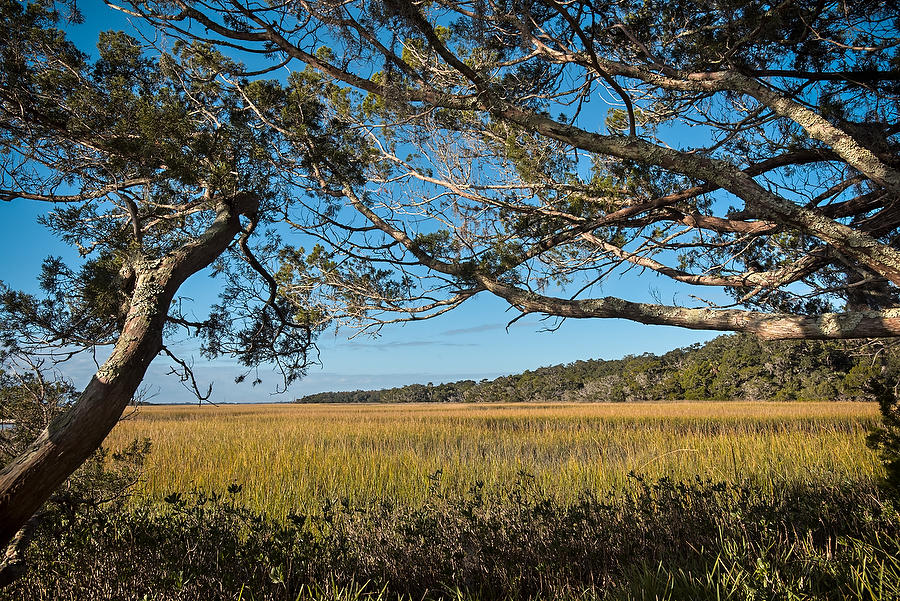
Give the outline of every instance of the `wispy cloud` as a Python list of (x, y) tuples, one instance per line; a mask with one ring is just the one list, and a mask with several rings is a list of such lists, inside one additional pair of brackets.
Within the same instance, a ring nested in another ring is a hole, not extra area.
[(471, 343), (466, 343), (450, 342), (435, 339), (435, 340), (390, 341), (369, 343), (353, 342), (345, 342), (335, 345), (340, 348), (383, 350), (406, 347), (474, 347), (478, 345)]
[(452, 329), (444, 331), (441, 335), (446, 336), (454, 336), (498, 330), (505, 328), (505, 324), (494, 323), (492, 324), (483, 324), (464, 328)]
[(435, 340), (419, 340), (415, 341), (406, 341), (402, 342), (388, 343), (389, 346), (400, 347), (410, 347), (433, 346), (458, 347), (472, 347), (477, 345), (473, 343), (457, 343)]
[[(380, 389), (419, 383), (441, 383), (468, 379), (477, 380), (497, 377), (500, 372), (464, 372), (444, 373), (427, 371), (354, 373), (350, 372), (332, 372), (319, 368), (312, 368), (305, 378), (293, 384), (286, 393), (273, 394), (280, 383), (280, 376), (270, 367), (262, 367), (243, 383), (235, 384), (234, 377), (245, 370), (231, 360), (205, 361), (198, 359), (194, 367), (198, 385), (204, 392), (209, 384), (213, 383), (211, 402), (267, 402), (291, 400), (308, 394), (325, 391)], [(164, 357), (159, 357), (151, 365), (141, 386), (141, 399), (153, 403), (196, 402), (196, 398), (183, 386), (178, 377), (169, 374), (171, 361)], [(60, 366), (62, 375), (79, 387), (86, 385), (96, 368), (91, 357), (85, 353)], [(387, 343), (391, 346), (425, 347), (430, 345), (459, 346), (476, 346), (468, 343), (446, 343), (422, 340)], [(258, 386), (253, 386), (250, 381), (258, 374), (264, 382)], [(376, 350), (380, 347), (376, 342), (364, 345)], [(382, 362), (369, 361), (369, 368)]]
[[(487, 323), (464, 328), (459, 328), (447, 330), (441, 333), (442, 336), (458, 336), (486, 332), (491, 331), (504, 330), (510, 325), (506, 322), (501, 323)], [(541, 322), (533, 319), (519, 320), (511, 327), (534, 327), (542, 324)]]

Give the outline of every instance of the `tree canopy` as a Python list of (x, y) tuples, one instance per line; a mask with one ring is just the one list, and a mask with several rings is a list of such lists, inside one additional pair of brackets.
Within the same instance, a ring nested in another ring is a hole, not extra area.
[[(203, 337), (204, 356), (234, 355), (251, 370), (263, 362), (279, 366), (286, 384), (306, 372), (322, 316), (292, 307), (278, 291), (271, 260), (283, 245), (271, 224), (289, 214), (297, 189), (287, 194), (281, 168), (276, 160), (280, 132), (263, 126), (241, 94), (267, 95), (264, 84), (237, 91), (223, 79), (240, 66), (208, 46), (179, 44), (166, 53), (152, 50), (136, 38), (120, 32), (101, 33), (94, 60), (73, 45), (58, 26), (60, 15), (49, 1), (27, 4), (4, 0), (0, 4), (0, 199), (48, 203), (43, 222), (64, 242), (78, 249), (84, 260), (74, 267), (55, 257), (48, 258), (38, 279), (43, 294), (28, 294), (3, 286), (0, 292), (0, 352), (5, 370), (19, 357), (27, 366), (109, 346), (109, 355), (69, 410), (49, 422), (32, 443), (11, 459), (0, 474), (0, 543), (7, 543), (53, 490), (96, 450), (133, 398), (152, 359), (166, 354), (176, 375), (201, 398), (208, 396), (193, 379), (190, 360), (176, 355), (166, 343), (178, 328)], [(296, 140), (340, 139), (314, 88), (300, 83), (281, 92), (297, 111), (291, 125), (298, 132)], [(226, 276), (220, 300), (205, 320), (189, 319), (176, 295), (187, 278), (209, 267)], [(303, 162), (303, 147), (291, 154), (295, 165)], [(329, 153), (327, 142), (315, 145), (320, 154)]]
[[(364, 169), (365, 182), (344, 175), (345, 166), (318, 160), (316, 171), (329, 202), (320, 207), (324, 251), (305, 264), (298, 258), (297, 286), (315, 266), (329, 301), (381, 322), (437, 315), (484, 291), (500, 297), (519, 310), (569, 318), (614, 317), (700, 329), (747, 331), (768, 338), (849, 338), (900, 334), (896, 291), (900, 280), (896, 201), (900, 185), (897, 139), (900, 44), (897, 13), (884, 2), (678, 2), (624, 1), (599, 3), (554, 0), (466, 2), (301, 2), (274, 5), (176, 0), (170, 3), (134, 2), (121, 7), (184, 39), (202, 39), (234, 52), (273, 57), (273, 66), (310, 70), (342, 91), (329, 97), (329, 108), (365, 139), (369, 152), (355, 164)], [(693, 300), (682, 305), (640, 302), (603, 293), (627, 270), (650, 272), (675, 283)]]

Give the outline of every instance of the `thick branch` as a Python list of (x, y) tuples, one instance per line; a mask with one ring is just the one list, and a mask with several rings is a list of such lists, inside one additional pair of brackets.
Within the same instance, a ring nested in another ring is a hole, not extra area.
[(4, 189), (0, 189), (0, 200), (9, 201), (21, 198), (21, 199), (32, 200), (56, 203), (72, 203), (101, 198), (113, 192), (136, 186), (143, 186), (149, 184), (151, 180), (144, 178), (138, 178), (114, 183), (99, 188), (95, 190), (88, 190), (81, 193), (68, 195), (44, 194), (27, 192), (22, 190)]
[(522, 311), (543, 313), (564, 318), (619, 318), (646, 324), (667, 325), (699, 330), (732, 331), (752, 333), (764, 339), (844, 339), (900, 336), (900, 309), (825, 314), (810, 316), (737, 310), (688, 308), (654, 304), (632, 302), (613, 297), (595, 299), (573, 300), (541, 295), (505, 284), (484, 276), (477, 276), (478, 281), (490, 291)]

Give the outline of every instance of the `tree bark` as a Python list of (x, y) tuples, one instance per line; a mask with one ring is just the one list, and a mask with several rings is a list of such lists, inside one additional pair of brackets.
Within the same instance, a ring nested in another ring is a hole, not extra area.
[(151, 362), (161, 349), (163, 330), (171, 301), (179, 288), (189, 276), (205, 268), (224, 252), (241, 228), (239, 214), (255, 214), (258, 200), (251, 194), (240, 194), (217, 205), (217, 217), (205, 233), (159, 259), (136, 264), (136, 283), (124, 325), (111, 355), (99, 369), (71, 409), (52, 422), (25, 451), (0, 472), (0, 546), (5, 547), (62, 482), (78, 468), (100, 445), (115, 425), (139, 386)]
[(541, 295), (499, 282), (495, 279), (477, 273), (476, 279), (487, 290), (524, 312), (536, 312), (567, 318), (611, 318), (624, 319), (650, 325), (667, 325), (696, 330), (733, 331), (751, 333), (768, 340), (803, 339), (827, 340), (900, 336), (900, 309), (894, 308), (882, 310), (829, 313), (808, 316), (782, 313), (770, 313), (733, 309), (690, 308), (629, 301), (615, 297), (575, 300)]

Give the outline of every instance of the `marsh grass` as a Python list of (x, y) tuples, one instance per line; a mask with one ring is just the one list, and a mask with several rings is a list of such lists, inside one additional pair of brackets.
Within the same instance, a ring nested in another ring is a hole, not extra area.
[(292, 511), (320, 508), (324, 499), (342, 500), (353, 505), (384, 503), (420, 507), (435, 485), (443, 495), (463, 495), (477, 482), (489, 493), (506, 490), (522, 473), (529, 474), (541, 495), (567, 505), (587, 491), (600, 498), (631, 486), (630, 472), (649, 480), (702, 478), (717, 481), (742, 482), (769, 490), (792, 483), (829, 484), (872, 480), (882, 473), (877, 458), (865, 447), (865, 435), (878, 419), (877, 406), (860, 403), (769, 403), (669, 402), (628, 404), (332, 405), (143, 406), (116, 428), (106, 443), (114, 450), (137, 438), (150, 437), (153, 446), (144, 477), (135, 492), (137, 498), (161, 499), (173, 491), (224, 490), (232, 483), (243, 484), (240, 504), (281, 521)]
[(0, 591), (0, 600), (233, 601), (594, 601), (766, 599), (842, 601), (846, 599), (900, 600), (900, 524), (895, 493), (876, 484), (882, 468), (863, 440), (878, 418), (876, 406), (842, 403), (695, 403), (591, 404), (143, 407), (118, 426), (107, 444), (113, 449), (148, 436), (154, 443), (137, 494), (104, 503), (51, 502), (27, 551), (28, 573), (11, 588)]

